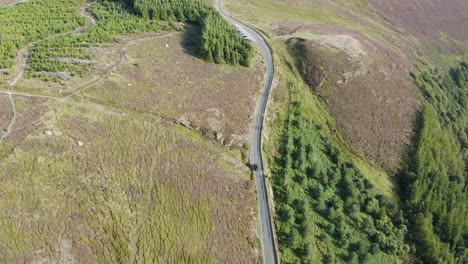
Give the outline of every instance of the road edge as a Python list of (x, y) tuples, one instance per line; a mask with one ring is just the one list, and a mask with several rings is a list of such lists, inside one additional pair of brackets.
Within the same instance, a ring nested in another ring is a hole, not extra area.
[[(221, 14), (224, 18), (223, 12), (231, 19), (255, 32), (262, 40), (267, 47), (271, 60), (271, 82), (268, 78), (268, 72), (267, 70), (264, 86), (267, 89), (262, 89), (262, 94), (268, 91), (264, 108), (259, 140), (260, 157), (262, 164), (268, 164), (265, 158), (263, 147), (263, 128), (266, 124), (266, 118), (270, 104), (270, 94), (274, 87), (273, 83), (276, 75), (275, 72), (274, 55), (272, 47), (265, 36), (264, 32), (253, 26), (251, 26), (231, 16), (223, 7), (223, 0), (218, 0), (217, 3), (216, 8), (219, 12), (221, 8), (222, 10)], [(272, 211), (274, 213), (274, 198), (271, 185), (263, 169), (262, 174), (263, 179), (262, 184), (266, 194), (266, 200), (269, 213), (269, 219), (273, 240), (272, 246), (275, 253), (274, 256), (274, 263), (281, 263), (281, 261), (276, 233)], [(256, 116), (261, 108), (257, 107), (255, 114)], [(268, 59), (262, 54), (265, 60), (265, 63), (268, 63)], [(261, 230), (261, 223), (259, 222), (259, 226)], [(270, 82), (268, 86), (266, 84)], [(229, 19), (225, 18), (230, 22)], [(249, 159), (251, 160), (250, 154)], [(253, 124), (255, 125), (255, 120)]]

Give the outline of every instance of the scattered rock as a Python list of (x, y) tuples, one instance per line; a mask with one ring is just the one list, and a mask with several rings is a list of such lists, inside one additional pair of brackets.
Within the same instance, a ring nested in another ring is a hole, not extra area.
[(220, 142), (224, 141), (224, 139), (223, 134), (219, 132), (215, 132), (216, 138), (217, 141)]
[(38, 74), (45, 75), (46, 75), (51, 78), (58, 78), (65, 81), (74, 81), (74, 79), (72, 75), (70, 73), (66, 72), (50, 72), (40, 71), (42, 72), (38, 72)]
[(178, 121), (178, 123), (186, 127), (191, 128), (191, 124), (187, 117), (185, 116), (181, 116)]
[(207, 112), (212, 112), (215, 116), (216, 117), (220, 117), (221, 115), (222, 114), (220, 109), (216, 108), (210, 108), (212, 109), (208, 109)]
[(76, 58), (55, 58), (55, 61), (63, 62), (73, 64), (82, 64), (86, 65), (90, 64), (94, 64), (97, 62), (93, 60), (78, 59)]
[(342, 83), (348, 83), (351, 79), (353, 75), (353, 73), (351, 72), (347, 72), (343, 74), (342, 75)]

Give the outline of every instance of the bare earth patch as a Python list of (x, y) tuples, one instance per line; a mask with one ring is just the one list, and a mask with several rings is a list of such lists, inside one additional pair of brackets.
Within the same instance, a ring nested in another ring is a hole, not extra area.
[(4, 5), (8, 5), (13, 4), (20, 1), (16, 0), (0, 0), (0, 6)]

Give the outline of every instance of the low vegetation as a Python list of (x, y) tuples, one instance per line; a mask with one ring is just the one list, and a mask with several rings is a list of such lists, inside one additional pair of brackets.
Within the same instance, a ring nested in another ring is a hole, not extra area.
[(418, 86), (424, 93), (427, 103), (420, 115), (420, 123), (413, 149), (408, 156), (408, 161), (402, 173), (401, 183), (403, 190), (402, 196), (406, 209), (407, 216), (411, 224), (411, 239), (416, 245), (416, 253), (427, 263), (466, 263), (468, 259), (468, 231), (467, 160), (468, 146), (467, 142), (468, 120), (468, 67), (467, 63), (462, 63), (446, 72), (439, 72), (435, 70), (425, 71), (413, 75)]
[[(378, 260), (386, 262), (397, 258), (404, 261), (431, 263), (465, 263), (467, 259), (468, 202), (467, 191), (467, 166), (468, 68), (464, 61), (446, 71), (431, 69), (412, 74), (416, 84), (424, 94), (424, 106), (419, 113), (414, 143), (405, 159), (399, 175), (401, 191), (399, 198), (382, 194), (381, 186), (374, 186), (346, 150), (337, 140), (330, 137), (323, 122), (317, 122), (309, 110), (312, 106), (311, 97), (304, 96), (306, 92), (293, 83), (288, 85), (291, 92), (286, 124), (272, 170), (277, 214), (276, 225), (284, 263), (295, 263), (305, 260), (313, 262), (345, 261), (372, 262)], [(373, 256), (376, 247), (383, 255)], [(359, 246), (353, 243), (352, 238), (359, 242)]]
[[(320, 53), (326, 48), (333, 51), (321, 56), (312, 56), (307, 66), (308, 50), (295, 50), (301, 58), (299, 65), (292, 54), (287, 54), (274, 43), (275, 61), (280, 81), (274, 98), (275, 120), (269, 142), (280, 141), (269, 149), (276, 213), (276, 223), (282, 260), (286, 263), (317, 263), (350, 262), (357, 257), (359, 263), (467, 263), (468, 223), (467, 202), (467, 77), (467, 63), (458, 64), (447, 71), (431, 69), (413, 74), (414, 82), (425, 98), (418, 98), (419, 94), (408, 73), (419, 56), (442, 65), (466, 56), (466, 32), (458, 22), (462, 17), (461, 0), (448, 4), (430, 0), (422, 4), (417, 1), (317, 1), (263, 0), (255, 1), (227, 1), (227, 8), (237, 17), (254, 25), (271, 37), (273, 44), (278, 38), (287, 39), (298, 37), (310, 40), (305, 43)], [(366, 167), (357, 165), (359, 158), (351, 153), (357, 153), (389, 172), (380, 175), (366, 172)], [(384, 240), (395, 248), (384, 246), (367, 233), (365, 226), (371, 226), (387, 236)], [(352, 241), (345, 241), (336, 227), (345, 227), (352, 237), (367, 246), (355, 247)], [(379, 216), (368, 211), (366, 201), (373, 200), (386, 213)], [(400, 186), (390, 186), (388, 193), (374, 179), (391, 179)], [(353, 43), (356, 39), (365, 50), (353, 58)], [(365, 70), (353, 71), (342, 68), (351, 62)], [(379, 244), (380, 256), (370, 255), (373, 243)], [(308, 81), (313, 91), (304, 93), (302, 78)], [(341, 51), (348, 52), (351, 58), (343, 60), (336, 59)], [(346, 203), (354, 191), (348, 189), (355, 189), (358, 194), (353, 204)], [(341, 139), (353, 131), (355, 137), (347, 137), (349, 145)], [(382, 230), (378, 225), (382, 215), (386, 221)], [(320, 95), (325, 106), (321, 105), (313, 93)], [(355, 215), (368, 219), (369, 223), (362, 223)], [(427, 24), (437, 25), (435, 30), (427, 30)], [(401, 17), (402, 9), (410, 15)], [(365, 248), (363, 255), (355, 248)], [(300, 76), (301, 65), (306, 76)], [(326, 119), (329, 112), (335, 117)], [(411, 54), (417, 48), (419, 55)], [(392, 177), (398, 171), (398, 177)]]
[[(2, 183), (0, 209), (0, 263), (29, 262), (47, 262), (124, 263), (211, 262), (234, 263), (229, 257), (235, 254), (238, 260), (247, 263), (255, 262), (254, 246), (253, 215), (249, 213), (255, 205), (253, 185), (243, 170), (236, 168), (237, 154), (201, 137), (196, 133), (145, 115), (133, 115), (128, 118), (87, 109), (70, 104), (56, 108), (58, 115), (41, 126), (51, 130), (50, 136), (40, 133), (33, 135), (14, 148), (14, 154), (2, 156), (0, 160), (0, 179)], [(1, 143), (0, 155), (11, 146)]]
[[(163, 118), (176, 121), (200, 131), (204, 136), (214, 139), (226, 145), (243, 145), (247, 143), (251, 119), (251, 114), (255, 109), (255, 105), (251, 98), (255, 97), (261, 84), (264, 71), (263, 65), (257, 58), (249, 68), (229, 66), (221, 66), (200, 60), (195, 60), (186, 51), (196, 49), (195, 39), (197, 32), (195, 27), (191, 28), (187, 27), (186, 31), (182, 34), (177, 33), (162, 37), (157, 37), (158, 33), (149, 33), (138, 37), (145, 38), (135, 42), (126, 49), (127, 60), (113, 70), (113, 74), (101, 83), (83, 93), (83, 97), (98, 104), (111, 106), (125, 112), (132, 111), (143, 113), (156, 113)], [(121, 49), (116, 44), (114, 47), (102, 48), (96, 51), (96, 61), (107, 59), (105, 54), (119, 54)], [(118, 43), (127, 42), (131, 39), (127, 36), (126, 41)], [(124, 93), (126, 100), (121, 100)], [(120, 61), (120, 56), (115, 59)]]
[[(358, 36), (351, 37), (329, 35), (323, 36), (324, 40), (313, 40), (315, 36), (320, 39), (320, 35), (313, 35), (310, 39), (294, 38), (288, 39), (287, 43), (291, 45), (291, 55), (296, 59), (296, 63), (303, 79), (316, 94), (326, 100), (328, 109), (348, 142), (354, 147), (356, 151), (375, 166), (379, 166), (391, 174), (396, 171), (402, 159), (406, 153), (406, 149), (411, 139), (414, 120), (419, 107), (416, 90), (407, 69), (400, 56), (393, 51), (370, 40), (366, 41)], [(332, 49), (327, 45), (336, 45)], [(386, 77), (382, 78), (384, 72)]]
[[(1, 40), (0, 46), (10, 60), (4, 67), (11, 68), (10, 75), (1, 80), (2, 88), (7, 88), (5, 78), (15, 77), (18, 81), (12, 97), (16, 107), (11, 106), (8, 94), (0, 97), (6, 106), (0, 112), (2, 130), (11, 123), (11, 132), (0, 146), (0, 263), (32, 262), (37, 263), (257, 263), (259, 256), (255, 233), (256, 206), (254, 186), (241, 148), (229, 148), (212, 140), (213, 135), (222, 142), (232, 134), (243, 134), (248, 124), (255, 94), (263, 72), (259, 62), (252, 69), (207, 63), (190, 56), (191, 44), (186, 45), (183, 34), (175, 32), (153, 33), (147, 32), (180, 27), (175, 21), (146, 17), (134, 11), (132, 2), (100, 0), (91, 4), (84, 1), (32, 1), (0, 9), (1, 14), (8, 14), (14, 22), (0, 25), (2, 33), (21, 29), (26, 39), (14, 44)], [(230, 35), (245, 43), (227, 23), (212, 17), (213, 8), (204, 32), (221, 31), (220, 45), (232, 45), (226, 42)], [(40, 82), (36, 77), (59, 72), (81, 75), (77, 82), (57, 83)], [(225, 57), (213, 63), (248, 64), (240, 57)], [(190, 120), (178, 122), (179, 116), (197, 113), (200, 123)], [(222, 85), (240, 77), (244, 80), (233, 86)], [(23, 61), (30, 78), (22, 79)], [(13, 19), (19, 13), (25, 21), (24, 31), (20, 19)], [(108, 81), (123, 84), (119, 87), (107, 86)], [(18, 51), (17, 66), (13, 67), (14, 53)], [(225, 96), (233, 102), (227, 109)], [(213, 130), (223, 128), (224, 135)], [(202, 25), (198, 23), (192, 28), (201, 29)], [(146, 58), (153, 51), (155, 58)], [(230, 91), (224, 94), (221, 85)], [(185, 97), (177, 97), (176, 90)], [(225, 24), (212, 25), (221, 21)]]

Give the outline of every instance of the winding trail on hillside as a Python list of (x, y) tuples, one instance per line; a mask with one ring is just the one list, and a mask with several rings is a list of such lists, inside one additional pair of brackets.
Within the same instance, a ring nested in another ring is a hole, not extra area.
[(258, 167), (254, 171), (256, 180), (257, 196), (259, 205), (260, 219), (260, 227), (259, 234), (262, 246), (262, 252), (264, 263), (268, 264), (273, 263), (278, 263), (277, 249), (274, 233), (274, 227), (270, 209), (269, 196), (267, 190), (266, 180), (263, 169), (262, 148), (262, 132), (265, 112), (266, 112), (268, 100), (273, 81), (274, 73), (274, 67), (271, 50), (263, 37), (252, 28), (245, 24), (231, 17), (223, 8), (223, 0), (217, 0), (217, 7), (221, 15), (243, 32), (257, 45), (261, 48), (267, 69), (265, 83), (260, 97), (258, 103), (255, 115), (254, 124), (252, 128), (251, 135), (250, 162)]
[[(152, 39), (169, 37), (177, 33), (174, 32), (165, 33), (166, 34), (157, 33), (153, 35), (147, 36), (142, 36), (131, 40), (124, 44), (120, 51), (121, 58), (102, 73), (99, 78), (91, 82), (78, 87), (75, 91), (64, 97), (57, 97), (42, 95), (24, 93), (8, 92), (0, 91), (0, 94), (9, 94), (21, 97), (26, 97), (46, 99), (57, 101), (55, 106), (62, 104), (66, 102), (71, 98), (101, 83), (109, 76), (112, 71), (116, 70), (118, 66), (119, 66), (127, 61), (126, 53), (128, 48), (129, 48), (136, 43), (145, 40)], [(39, 118), (21, 127), (15, 129), (10, 132), (14, 132), (22, 130), (29, 126), (34, 124), (38, 124), (44, 122), (44, 115)], [(105, 112), (115, 114), (120, 115), (122, 113), (109, 110), (105, 111)], [(99, 112), (103, 112), (103, 110), (99, 110)]]

